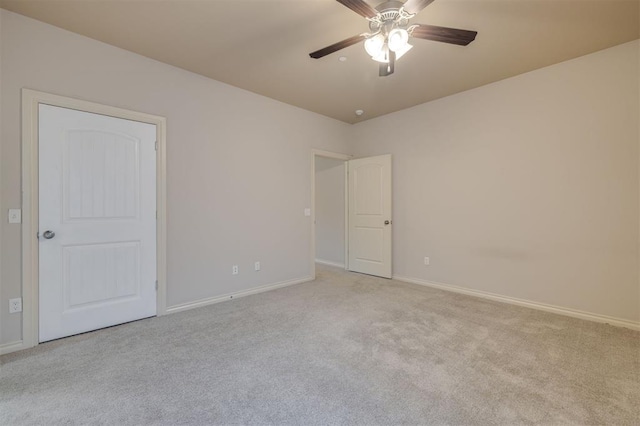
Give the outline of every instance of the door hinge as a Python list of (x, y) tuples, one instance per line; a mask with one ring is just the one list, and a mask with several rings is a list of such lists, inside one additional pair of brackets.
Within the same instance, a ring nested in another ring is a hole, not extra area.
[(158, 142), (156, 139), (155, 144), (155, 149), (157, 152), (158, 148)]
[(156, 209), (156, 214), (155, 215), (157, 221), (158, 218), (158, 212)]
[(156, 280), (155, 283), (155, 288), (157, 292), (158, 289), (158, 280)]

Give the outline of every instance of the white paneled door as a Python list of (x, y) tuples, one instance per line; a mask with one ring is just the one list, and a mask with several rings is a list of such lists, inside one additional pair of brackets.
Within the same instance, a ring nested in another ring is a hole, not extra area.
[(156, 315), (156, 125), (41, 104), (39, 111), (39, 341), (42, 342)]
[(387, 278), (391, 278), (392, 270), (392, 223), (391, 154), (348, 161), (349, 213), (349, 270)]

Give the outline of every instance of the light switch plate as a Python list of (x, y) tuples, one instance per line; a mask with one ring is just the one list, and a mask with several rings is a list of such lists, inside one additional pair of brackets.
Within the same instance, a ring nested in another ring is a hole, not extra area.
[(21, 222), (21, 209), (9, 209), (8, 212), (8, 222), (14, 224), (20, 224)]
[(309, 208), (305, 208), (304, 211), (304, 215), (307, 216), (311, 216), (311, 209)]

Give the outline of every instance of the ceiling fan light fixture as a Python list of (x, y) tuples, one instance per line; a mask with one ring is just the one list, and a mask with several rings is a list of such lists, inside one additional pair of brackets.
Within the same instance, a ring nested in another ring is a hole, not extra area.
[[(389, 63), (389, 52), (391, 51), (386, 44), (385, 44), (377, 55), (372, 57), (373, 60), (382, 63)], [(407, 43), (401, 50), (395, 52), (396, 56), (396, 60), (399, 60), (406, 53), (411, 50), (413, 46)]]
[(385, 40), (383, 34), (378, 34), (374, 36), (367, 39), (364, 44), (365, 49), (368, 54), (373, 58), (377, 57), (384, 53), (384, 48)]
[(389, 49), (397, 53), (402, 50), (407, 46), (409, 36), (407, 30), (399, 28), (394, 28), (396, 29), (391, 30), (388, 37), (388, 43)]

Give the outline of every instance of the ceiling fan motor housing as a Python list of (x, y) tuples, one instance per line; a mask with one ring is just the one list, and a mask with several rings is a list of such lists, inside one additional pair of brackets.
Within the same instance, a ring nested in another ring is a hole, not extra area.
[(381, 14), (387, 11), (391, 11), (393, 10), (397, 11), (404, 6), (404, 3), (400, 1), (394, 0), (390, 0), (382, 3), (375, 7), (376, 10)]
[(380, 4), (375, 8), (378, 14), (375, 18), (368, 18), (369, 22), (369, 27), (372, 32), (376, 33), (382, 30), (386, 36), (393, 28), (406, 28), (410, 18), (414, 16), (414, 14), (410, 14), (403, 9), (404, 3), (399, 1), (391, 0)]

